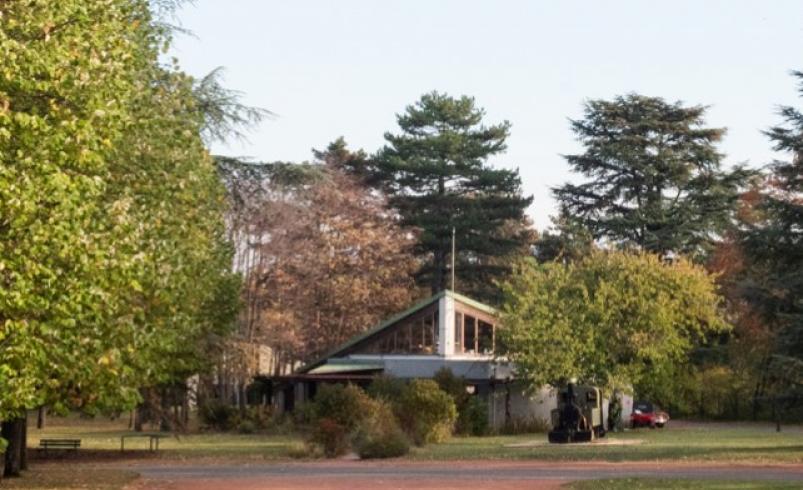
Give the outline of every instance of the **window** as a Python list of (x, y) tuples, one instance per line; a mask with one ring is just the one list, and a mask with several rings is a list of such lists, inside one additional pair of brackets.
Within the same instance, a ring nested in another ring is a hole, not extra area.
[(456, 312), (455, 315), (454, 341), (455, 347), (455, 352), (462, 352), (463, 322), (463, 317), (462, 313)]
[(493, 353), (494, 349), (494, 329), (492, 324), (479, 320), (478, 323), (478, 348), (477, 353), (485, 355), (489, 355)]
[(402, 320), (353, 349), (350, 353), (361, 354), (415, 354), (428, 355), (437, 353), (438, 329), (438, 310), (433, 308)]
[(473, 317), (465, 314), (464, 319), (463, 337), (464, 341), (464, 352), (473, 354), (476, 353), (476, 342), (477, 338), (476, 333), (477, 320)]

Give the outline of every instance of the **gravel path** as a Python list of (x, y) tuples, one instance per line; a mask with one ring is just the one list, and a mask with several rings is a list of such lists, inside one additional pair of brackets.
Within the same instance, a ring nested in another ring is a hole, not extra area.
[(337, 461), (333, 462), (282, 463), (200, 465), (196, 463), (138, 464), (128, 467), (144, 477), (130, 489), (200, 490), (235, 488), (247, 490), (266, 489), (294, 489), (311, 488), (331, 490), (389, 488), (427, 490), (436, 488), (461, 490), (531, 488), (553, 489), (568, 481), (587, 479), (637, 477), (779, 481), (799, 481), (803, 488), (803, 465), (771, 465), (767, 466), (671, 463), (566, 463), (487, 461), (445, 461), (429, 463), (402, 461), (368, 462)]

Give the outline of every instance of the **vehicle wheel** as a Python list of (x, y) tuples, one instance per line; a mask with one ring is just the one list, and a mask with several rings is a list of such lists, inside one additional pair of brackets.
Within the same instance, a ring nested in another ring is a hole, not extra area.
[(655, 425), (659, 428), (663, 428), (665, 424), (663, 423), (659, 423)]
[(656, 428), (656, 424), (652, 423), (650, 423), (649, 426), (650, 429), (654, 429)]

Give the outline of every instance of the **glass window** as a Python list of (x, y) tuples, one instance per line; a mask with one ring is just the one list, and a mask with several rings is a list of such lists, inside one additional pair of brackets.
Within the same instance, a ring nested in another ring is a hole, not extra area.
[(494, 347), (494, 329), (492, 324), (480, 320), (478, 323), (478, 353), (486, 355), (493, 353)]
[(463, 323), (463, 317), (462, 313), (456, 312), (455, 315), (454, 341), (455, 345), (455, 352), (462, 352)]
[(476, 326), (477, 322), (475, 318), (466, 314), (464, 317), (464, 330), (463, 334), (464, 346), (464, 352), (473, 354), (476, 353), (476, 342), (477, 338), (476, 331)]

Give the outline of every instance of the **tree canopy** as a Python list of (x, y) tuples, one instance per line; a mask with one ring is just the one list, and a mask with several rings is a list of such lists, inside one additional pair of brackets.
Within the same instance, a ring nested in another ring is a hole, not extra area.
[(727, 331), (730, 327), (723, 318), (714, 280), (701, 268), (683, 260), (669, 265), (654, 255), (620, 252), (598, 252), (566, 265), (555, 262), (539, 264), (532, 258), (519, 261), (509, 280), (503, 284), (504, 301), (502, 309), (502, 319), (505, 326), (499, 333), (504, 352), (515, 364), (518, 373), (534, 387), (563, 382), (573, 377), (608, 387), (634, 386), (644, 388), (664, 378), (662, 373), (686, 362), (691, 348), (711, 336)]
[(508, 270), (506, 257), (516, 253), (526, 253), (533, 237), (524, 213), (533, 199), (522, 195), (519, 171), (494, 168), (488, 164), (488, 158), (501, 154), (505, 149), (510, 126), (508, 122), (487, 126), (483, 124), (484, 111), (476, 106), (473, 98), (464, 96), (456, 98), (435, 91), (424, 95), (397, 117), (401, 133), (385, 133), (386, 146), (371, 160), (353, 159), (349, 165), (370, 183), (377, 185), (389, 196), (389, 202), (402, 216), (403, 224), (420, 230), (416, 252), (424, 263), (417, 275), (420, 283), (430, 288), (433, 293), (448, 287), (453, 228), (456, 236), (456, 289), (487, 301), (495, 301), (499, 294), (493, 282)]
[(153, 18), (147, 0), (112, 0), (101, 2), (39, 0), (0, 3), (0, 278), (0, 419), (8, 420), (45, 403), (59, 409), (76, 408), (87, 411), (130, 409), (139, 399), (139, 388), (194, 373), (207, 362), (206, 341), (229, 328), (238, 290), (237, 278), (230, 273), (231, 252), (223, 232), (224, 191), (200, 135), (205, 123), (191, 78), (176, 68), (159, 63), (159, 52), (169, 40), (169, 31)]
[(565, 184), (553, 190), (564, 214), (571, 216), (589, 229), (594, 237), (660, 254), (668, 252), (696, 255), (706, 251), (715, 238), (732, 224), (732, 215), (737, 203), (740, 187), (749, 173), (739, 166), (728, 173), (721, 168), (722, 154), (715, 148), (726, 130), (705, 126), (705, 106), (684, 106), (681, 102), (669, 103), (661, 98), (631, 94), (610, 100), (592, 100), (586, 103), (583, 119), (571, 121), (571, 128), (585, 149), (584, 153), (565, 156), (572, 169), (589, 179), (581, 184)]

